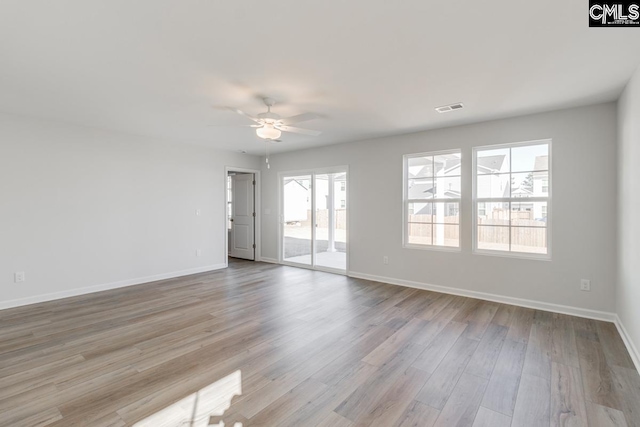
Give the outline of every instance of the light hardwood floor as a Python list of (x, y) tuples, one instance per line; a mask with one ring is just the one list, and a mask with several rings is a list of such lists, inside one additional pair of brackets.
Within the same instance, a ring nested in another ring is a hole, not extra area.
[(35, 305), (0, 311), (0, 426), (206, 426), (210, 425), (249, 426), (489, 426), (640, 426), (640, 378), (613, 324), (271, 264), (233, 261), (228, 269)]

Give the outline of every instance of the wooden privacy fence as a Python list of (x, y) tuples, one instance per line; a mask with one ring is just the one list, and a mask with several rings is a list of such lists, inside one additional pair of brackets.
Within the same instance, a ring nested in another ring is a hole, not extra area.
[[(408, 214), (409, 228), (409, 236), (416, 237), (432, 237), (432, 223), (424, 223), (426, 217), (431, 217), (429, 216)], [(444, 216), (444, 238), (447, 240), (459, 240), (459, 228), (458, 224), (459, 218), (458, 216)], [(433, 224), (433, 229), (437, 228), (438, 224)]]
[[(478, 242), (500, 245), (507, 245), (511, 242), (512, 250), (520, 250), (525, 251), (544, 252), (547, 246), (546, 225), (546, 221), (541, 219), (535, 219), (532, 211), (509, 211), (505, 209), (494, 209), (489, 216), (482, 216), (478, 218), (478, 231), (477, 229)], [(509, 228), (510, 220), (513, 227)]]
[[(337, 209), (335, 212), (335, 220), (336, 224), (335, 229), (341, 229), (346, 230), (347, 226), (346, 217), (346, 209)], [(328, 228), (328, 209), (321, 209), (316, 211), (316, 223), (318, 228)], [(308, 211), (308, 218), (311, 218), (311, 211)]]
[[(509, 245), (510, 238), (509, 234), (511, 231), (511, 245), (514, 250), (520, 248), (524, 251), (530, 251), (525, 248), (540, 248), (534, 252), (544, 252), (543, 249), (547, 247), (546, 230), (546, 221), (532, 219), (532, 212), (512, 212), (513, 227), (509, 227), (508, 210), (505, 215), (495, 215), (491, 218), (483, 217), (478, 218), (478, 228), (477, 232), (478, 242), (489, 244), (494, 244), (496, 248), (505, 245)], [(437, 224), (424, 223), (425, 219), (431, 217), (423, 215), (408, 215), (409, 227), (409, 236), (413, 238), (431, 238), (433, 232), (437, 233), (442, 229), (438, 229)], [(459, 216), (444, 216), (444, 239), (459, 240)]]

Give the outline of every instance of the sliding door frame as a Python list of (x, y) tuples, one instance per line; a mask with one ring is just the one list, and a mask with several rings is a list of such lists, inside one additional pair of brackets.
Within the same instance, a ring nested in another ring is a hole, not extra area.
[[(349, 269), (350, 235), (350, 198), (349, 169), (348, 165), (330, 167), (278, 172), (278, 204), (279, 208), (278, 217), (278, 262), (279, 264), (327, 272), (344, 275), (348, 275)], [(346, 209), (346, 221), (347, 225), (346, 236), (346, 263), (345, 270), (336, 269), (322, 266), (317, 266), (315, 261), (316, 253), (316, 187), (315, 185), (316, 175), (330, 174), (333, 173), (345, 173)], [(311, 179), (311, 230), (311, 265), (285, 261), (284, 256), (284, 247), (283, 243), (284, 237), (284, 179), (287, 177), (299, 176), (303, 175), (309, 175)]]

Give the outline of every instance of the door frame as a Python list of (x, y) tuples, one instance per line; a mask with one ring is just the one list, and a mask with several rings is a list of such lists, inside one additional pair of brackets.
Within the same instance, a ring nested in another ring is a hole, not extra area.
[(261, 179), (260, 170), (238, 167), (226, 166), (224, 169), (224, 196), (224, 216), (224, 244), (225, 264), (228, 268), (229, 249), (228, 251), (228, 240), (229, 234), (227, 226), (228, 205), (227, 188), (227, 179), (229, 172), (249, 173), (253, 173), (255, 178), (256, 184), (254, 188), (254, 207), (256, 214), (254, 221), (254, 242), (256, 246), (254, 254), (254, 260), (257, 262), (262, 260), (261, 255)]
[[(344, 275), (348, 275), (350, 270), (350, 231), (351, 227), (350, 218), (350, 174), (348, 165), (337, 166), (288, 171), (283, 171), (278, 173), (278, 263), (284, 265)], [(312, 225), (312, 264), (308, 265), (289, 262), (284, 260), (283, 248), (284, 228), (284, 207), (283, 180), (285, 176), (306, 175), (310, 175), (312, 183), (311, 200), (312, 224), (316, 214), (315, 187), (315, 175), (334, 173), (339, 173), (346, 172), (345, 186), (347, 199), (346, 220), (347, 225), (346, 236), (346, 265), (345, 270), (341, 270), (320, 266), (315, 266), (315, 247), (316, 227)]]

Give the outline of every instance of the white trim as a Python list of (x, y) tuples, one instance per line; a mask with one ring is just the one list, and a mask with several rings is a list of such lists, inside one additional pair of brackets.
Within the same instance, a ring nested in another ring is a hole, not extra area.
[(222, 269), (227, 267), (227, 263), (220, 263), (207, 266), (154, 275), (125, 280), (79, 288), (52, 293), (44, 294), (23, 298), (5, 301), (0, 301), (0, 310), (66, 298), (103, 291), (162, 280)]
[(575, 316), (592, 319), (611, 322), (615, 322), (616, 317), (615, 313), (599, 311), (532, 300), (518, 298), (462, 289), (436, 285), (400, 279), (391, 278), (350, 271), (347, 276), (351, 277), (408, 287), (473, 298), (500, 303)]
[(278, 260), (273, 258), (263, 257), (261, 259), (262, 262), (275, 264), (279, 264)]
[(635, 366), (637, 371), (640, 373), (640, 353), (634, 344), (626, 330), (621, 320), (617, 314), (615, 314), (615, 320), (614, 322), (619, 333), (622, 338), (625, 345), (630, 355)]

